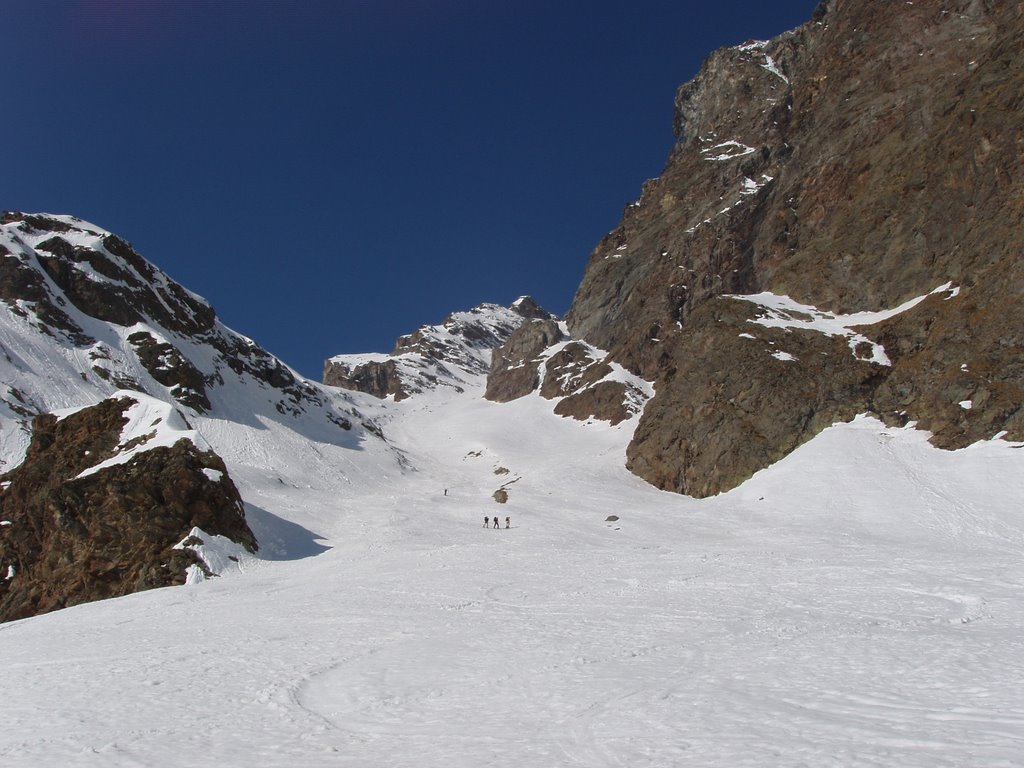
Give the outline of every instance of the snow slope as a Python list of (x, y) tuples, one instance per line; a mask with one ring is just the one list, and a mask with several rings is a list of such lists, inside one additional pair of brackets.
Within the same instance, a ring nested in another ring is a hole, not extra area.
[[(403, 469), (369, 452), (330, 452), (313, 461), (274, 423), (249, 432), (210, 420), (202, 428), (210, 442), (236, 445), (225, 457), (251, 510), (268, 510), (295, 523), (280, 560), (249, 560), (221, 579), (86, 605), (0, 627), (4, 687), (0, 764), (16, 766), (357, 766), (361, 768), (575, 766), (1024, 766), (1024, 607), (1019, 597), (1024, 575), (1024, 450), (997, 440), (952, 453), (937, 451), (915, 429), (892, 430), (869, 418), (837, 425), (732, 493), (699, 502), (654, 490), (623, 470), (622, 454), (636, 421), (614, 427), (557, 418), (538, 396), (500, 405), (481, 400), (479, 383), (460, 396), (441, 389), (397, 403), (362, 398), (356, 406), (377, 418), (404, 458)], [(482, 517), (511, 517), (511, 529), (484, 529)], [(492, 492), (507, 487), (509, 504), (493, 503)]]
[[(562, 419), (537, 395), (500, 405), (483, 400), (485, 354), (445, 383), (398, 402), (297, 383), (310, 397), (292, 413), (279, 411), (281, 392), (247, 372), (237, 373), (209, 346), (146, 322), (146, 329), (173, 342), (210, 381), (208, 413), (189, 412), (141, 367), (124, 341), (131, 330), (75, 314), (73, 320), (105, 346), (102, 361), (143, 383), (156, 400), (142, 399), (136, 427), (155, 414), (213, 447), (224, 458), (261, 547), (259, 557), (231, 556), (224, 542), (207, 542), (201, 555), (224, 572), (220, 578), (76, 607), (0, 626), (0, 767), (143, 766), (430, 768), (553, 766), (816, 766), (1024, 766), (1024, 449), (997, 439), (952, 453), (935, 450), (921, 431), (887, 428), (869, 417), (833, 427), (731, 493), (700, 501), (656, 491), (625, 471), (622, 460), (637, 418), (618, 425)], [(68, 342), (40, 335), (31, 318), (0, 303), (4, 382), (37, 408), (75, 408), (114, 393), (114, 383), (79, 376), (98, 360)], [(770, 321), (816, 323), (822, 332), (852, 334), (853, 323), (761, 296)], [(10, 462), (25, 448), (14, 411), (4, 410), (0, 449)], [(510, 529), (483, 528), (484, 516), (510, 519)], [(9, 241), (7, 248), (31, 260), (30, 243)], [(333, 418), (343, 414), (354, 420), (347, 432)], [(491, 498), (501, 488), (510, 496), (503, 506)]]

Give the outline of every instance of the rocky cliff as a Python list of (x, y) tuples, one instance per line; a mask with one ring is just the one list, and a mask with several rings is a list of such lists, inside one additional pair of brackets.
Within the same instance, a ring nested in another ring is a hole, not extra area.
[(630, 469), (659, 487), (702, 497), (731, 488), (832, 424), (869, 411), (895, 423), (917, 422), (941, 447), (957, 447), (1004, 432), (1024, 438), (1024, 322), (1016, 304), (1024, 289), (1021, 260), (1024, 162), (1024, 5), (971, 0), (881, 4), (867, 0), (827, 0), (804, 26), (766, 42), (755, 41), (715, 52), (676, 96), (676, 142), (662, 175), (648, 182), (619, 225), (594, 250), (566, 320), (570, 331), (657, 385), (628, 451)]
[(200, 542), (188, 538), (197, 527), (206, 536), (223, 536), (251, 553), (258, 546), (246, 523), (242, 501), (219, 456), (198, 447), (182, 416), (158, 401), (126, 395), (81, 410), (61, 419), (48, 414), (35, 418), (32, 442), (24, 463), (0, 478), (0, 622), (20, 618), (96, 599), (119, 596), (146, 589), (184, 583), (189, 567), (211, 574), (203, 559), (189, 546)]

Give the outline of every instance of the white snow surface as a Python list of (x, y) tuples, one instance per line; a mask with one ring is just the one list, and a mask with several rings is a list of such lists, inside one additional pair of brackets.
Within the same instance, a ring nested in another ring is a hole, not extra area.
[(722, 161), (734, 159), (754, 153), (756, 149), (735, 140), (729, 140), (700, 151), (706, 155), (705, 159), (711, 161)]
[[(501, 405), (481, 400), (479, 386), (458, 396), (445, 388), (400, 402), (364, 402), (408, 460), (404, 470), (369, 453), (324, 452), (318, 463), (279, 424), (266, 424), (259, 439), (224, 421), (219, 439), (255, 523), (278, 515), (292, 526), (259, 532), (268, 557), (244, 559), (218, 579), (86, 605), (0, 626), (5, 695), (0, 764), (32, 766), (336, 766), (429, 768), (447, 766), (1013, 766), (1024, 756), (1024, 603), (1024, 451), (998, 439), (952, 453), (935, 450), (921, 431), (888, 429), (870, 417), (835, 426), (733, 492), (700, 502), (654, 490), (623, 469), (623, 452), (635, 422), (614, 427), (559, 418), (536, 396)], [(511, 530), (484, 529), (482, 517), (510, 515)], [(508, 505), (495, 505), (490, 494), (502, 484), (511, 492)]]
[[(638, 418), (616, 426), (559, 418), (539, 396), (498, 405), (482, 399), (484, 374), (458, 369), (450, 382), (396, 403), (356, 394), (323, 393), (382, 426), (387, 441), (342, 431), (316, 411), (282, 419), (258, 385), (230, 378), (209, 392), (215, 409), (203, 417), (136, 395), (133, 435), (160, 419), (158, 434), (194, 434), (222, 455), (261, 547), (257, 557), (197, 528), (182, 539), (219, 578), (192, 571), (189, 585), (140, 593), (0, 625), (0, 766), (50, 768), (208, 765), (220, 768), (401, 768), (887, 766), (937, 768), (1024, 766), (1024, 446), (996, 439), (950, 453), (933, 448), (921, 430), (888, 428), (868, 416), (834, 426), (732, 492), (699, 501), (657, 491), (626, 471), (623, 456)], [(0, 315), (0, 342), (13, 360), (4, 380), (49, 410), (79, 407), (116, 392), (76, 376), (93, 362), (27, 332), (24, 317)], [(24, 442), (4, 420), (0, 447), (9, 461)], [(86, 330), (118, 351), (124, 333), (92, 324)], [(790, 303), (762, 296), (758, 303), (797, 320)], [(822, 332), (863, 324), (819, 315)], [(483, 516), (511, 518), (511, 529), (484, 529)], [(491, 498), (499, 487), (510, 493), (504, 506)]]
[(226, 537), (209, 533), (198, 527), (193, 527), (185, 538), (175, 546), (175, 549), (190, 549), (201, 559), (206, 568), (206, 571), (196, 565), (189, 566), (186, 581), (187, 586), (197, 584), (209, 578), (207, 572), (214, 576), (221, 576), (236, 568), (243, 569), (245, 564), (255, 559), (244, 547)]
[(188, 423), (180, 411), (171, 404), (134, 391), (122, 390), (112, 395), (114, 399), (126, 399), (133, 402), (124, 413), (127, 422), (124, 426), (113, 456), (81, 472), (77, 477), (86, 477), (110, 467), (127, 463), (138, 454), (159, 447), (172, 447), (179, 439), (186, 439), (192, 442), (201, 450), (209, 450), (210, 446)]

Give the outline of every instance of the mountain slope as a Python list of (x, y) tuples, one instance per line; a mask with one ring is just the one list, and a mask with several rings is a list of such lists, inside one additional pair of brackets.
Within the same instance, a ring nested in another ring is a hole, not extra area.
[[(628, 765), (783, 766), (809, 764), (936, 766), (1015, 764), (1022, 745), (1020, 553), (1024, 547), (1024, 451), (998, 440), (947, 453), (928, 445), (926, 433), (863, 419), (830, 429), (736, 491), (700, 501), (656, 490), (627, 472), (620, 461), (636, 420), (616, 426), (559, 418), (538, 395), (502, 404), (485, 401), (481, 381), (461, 396), (445, 387), (395, 403), (356, 393), (360, 405), (389, 414), (384, 429), (414, 471), (391, 475), (353, 472), (353, 463), (288, 469), (294, 486), (239, 484), (243, 496), (279, 510), (290, 504), (297, 520), (326, 519), (320, 555), (292, 561), (244, 560), (243, 571), (197, 585), (94, 603), (7, 625), (0, 632), (7, 698), (0, 762), (40, 766), (167, 766), (198, 760), (221, 766), (417, 766)], [(513, 479), (507, 504), (495, 504), (492, 491)], [(483, 530), (483, 517), (496, 514), (512, 528)]]
[[(0, 335), (11, 377), (0, 431), (7, 468), (22, 458), (27, 438), (20, 425), (36, 411), (82, 405), (106, 409), (122, 383), (147, 387), (137, 428), (166, 413), (162, 441), (185, 425), (222, 457), (261, 550), (255, 558), (215, 540), (181, 541), (222, 578), (86, 604), (0, 625), (4, 702), (0, 764), (36, 766), (345, 766), (403, 768), (561, 766), (890, 766), (940, 768), (1020, 765), (1024, 747), (1024, 602), (1024, 442), (971, 437), (1011, 418), (1017, 343), (1013, 306), (987, 282), (891, 254), (899, 281), (833, 305), (816, 274), (759, 271), (772, 195), (789, 183), (784, 158), (721, 134), (705, 145), (685, 146), (616, 234), (595, 255), (570, 320), (576, 339), (550, 317), (514, 321), (479, 348), (469, 342), (509, 310), (492, 306), (454, 333), (445, 323), (422, 335), (395, 370), (418, 382), (415, 393), (344, 391), (308, 383), (219, 323), (197, 298), (148, 279), (139, 287), (103, 231), (65, 217), (10, 216), (1, 264), (22, 293), (0, 303)], [(729, 65), (679, 94), (689, 121), (688, 100), (744, 107), (766, 132), (786, 108), (757, 117), (764, 104), (735, 97), (757, 81), (842, 103), (850, 81), (807, 79), (794, 61), (875, 53), (885, 17), (904, 36), (878, 69), (928, 85), (920, 69), (908, 66), (917, 41), (960, 30), (973, 36), (953, 57), (1012, 34), (1012, 7), (979, 2), (882, 4), (828, 2), (804, 31), (716, 54)], [(848, 212), (795, 203), (805, 241)], [(587, 405), (635, 390), (643, 395), (614, 419), (594, 419)], [(112, 473), (139, 447), (124, 427), (99, 464)], [(689, 266), (663, 245), (692, 234), (708, 240)], [(630, 443), (631, 466), (670, 489), (713, 496), (701, 499), (658, 490), (622, 465)], [(920, 415), (945, 428), (933, 436), (921, 423), (887, 424), (861, 410), (883, 411), (891, 423)], [(733, 190), (729, 212), (702, 224), (716, 209), (715, 182)], [(998, 309), (1008, 318), (995, 349), (983, 329)], [(796, 111), (842, 132), (842, 115)], [(939, 400), (965, 398), (932, 413), (918, 394), (926, 390)], [(113, 292), (129, 298), (120, 309), (91, 304)], [(688, 162), (700, 197), (682, 201)], [(137, 331), (153, 337), (154, 355), (129, 339)], [(972, 444), (944, 452), (933, 445), (962, 437)], [(907, 414), (877, 405), (907, 397)], [(936, 375), (910, 379), (913, 359)], [(801, 34), (835, 44), (802, 49)], [(182, 312), (180, 331), (159, 314)], [(668, 466), (642, 469), (655, 456)]]
[[(150, 264), (117, 236), (73, 217), (6, 212), (0, 225), (0, 468), (7, 471), (2, 499), (10, 524), (0, 548), (0, 566), (12, 575), (0, 587), (3, 619), (24, 615), (28, 605), (42, 610), (142, 588), (185, 581), (187, 565), (199, 563), (206, 574), (238, 564), (204, 547), (174, 555), (170, 550), (199, 526), (209, 536), (223, 535), (250, 550), (262, 543), (264, 557), (295, 557), (319, 550), (315, 534), (264, 505), (253, 488), (290, 482), (292, 461), (304, 468), (343, 461), (348, 453), (367, 451), (397, 471), (399, 458), (344, 394), (305, 380), (250, 340), (223, 326), (210, 306)], [(87, 457), (64, 455), (48, 458), (43, 442), (22, 468), (36, 416), (72, 409), (83, 413), (56, 425), (57, 433), (80, 420), (74, 441), (94, 445)], [(152, 423), (132, 437), (119, 434), (127, 402), (143, 403)], [(126, 466), (103, 464), (85, 481), (80, 474), (117, 448), (119, 443), (136, 445)], [(247, 523), (235, 524), (241, 503), (234, 485), (246, 477), (249, 487), (244, 497)], [(183, 425), (170, 442), (149, 437), (172, 423)], [(160, 573), (159, 578), (140, 577), (139, 573)]]
[(327, 360), (324, 367), (324, 384), (372, 394), (379, 398), (391, 396), (398, 402), (415, 394), (443, 386), (462, 393), (468, 383), (489, 369), (492, 350), (502, 345), (527, 318), (551, 316), (529, 297), (521, 297), (508, 308), (492, 304), (483, 304), (464, 312), (454, 312), (440, 324), (423, 326), (411, 334), (399, 338), (390, 354), (337, 355)]
[[(0, 349), (7, 363), (0, 415), (6, 425), (21, 424), (34, 413), (96, 401), (122, 388), (143, 391), (199, 413), (228, 414), (240, 398), (251, 413), (275, 419), (317, 412), (338, 425), (340, 432), (353, 426), (347, 403), (300, 377), (259, 346), (221, 324), (211, 307), (140, 257), (119, 237), (75, 217), (5, 212), (0, 219), (0, 257), (5, 295), (0, 296)], [(12, 429), (0, 460), (10, 463), (23, 453), (25, 438)]]

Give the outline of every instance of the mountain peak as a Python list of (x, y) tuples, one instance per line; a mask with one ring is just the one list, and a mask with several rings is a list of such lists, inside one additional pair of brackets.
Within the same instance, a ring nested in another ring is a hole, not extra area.
[(423, 326), (414, 332), (399, 338), (390, 354), (350, 354), (334, 356), (325, 362), (324, 384), (371, 394), (379, 398), (394, 397), (398, 402), (418, 393), (441, 389), (462, 393), (468, 388), (481, 388), (490, 369), (492, 351), (503, 345), (523, 322), (531, 318), (555, 318), (528, 296), (522, 296), (507, 308), (493, 303), (484, 303), (465, 311), (452, 313), (440, 324)]
[(318, 413), (329, 423), (349, 428), (362, 420), (346, 400), (301, 377), (254, 342), (224, 326), (206, 301), (183, 287), (136, 252), (131, 244), (109, 231), (73, 216), (8, 211), (0, 215), (0, 344), (10, 364), (0, 396), (0, 418), (20, 438), (4, 443), (3, 463), (16, 463), (27, 445), (28, 425), (33, 416), (57, 409), (93, 404), (120, 390), (131, 390), (157, 397), (196, 414), (232, 412), (248, 401), (250, 413), (273, 419)]

